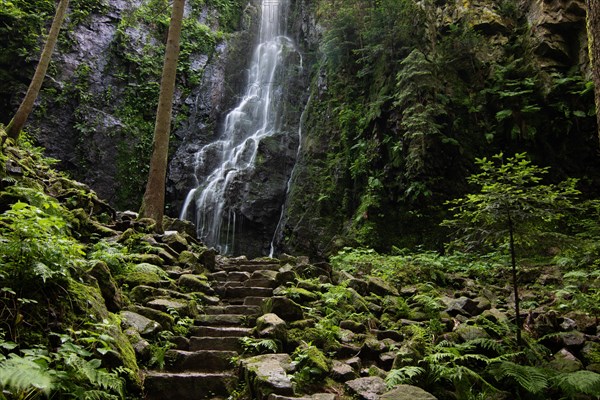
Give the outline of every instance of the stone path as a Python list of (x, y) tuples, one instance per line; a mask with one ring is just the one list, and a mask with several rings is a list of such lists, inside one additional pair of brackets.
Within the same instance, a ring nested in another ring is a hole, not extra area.
[(239, 338), (251, 335), (256, 318), (260, 313), (260, 306), (265, 298), (272, 296), (273, 289), (276, 285), (275, 276), (280, 264), (269, 261), (238, 259), (221, 259), (224, 263), (217, 266), (217, 270), (209, 276), (213, 289), (220, 299), (218, 304), (206, 306), (203, 314), (195, 318), (194, 326), (190, 328), (188, 340), (179, 340), (177, 348), (168, 350), (165, 358), (166, 362), (164, 371), (148, 371), (145, 377), (145, 400), (182, 400), (221, 399), (226, 398), (237, 385), (239, 375), (236, 366), (231, 363), (232, 358), (239, 356), (241, 351)]

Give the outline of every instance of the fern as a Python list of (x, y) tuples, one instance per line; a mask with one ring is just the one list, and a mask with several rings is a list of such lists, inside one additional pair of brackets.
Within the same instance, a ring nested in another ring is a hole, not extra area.
[(5, 388), (9, 391), (15, 393), (29, 393), (25, 398), (36, 397), (32, 394), (37, 392), (47, 395), (52, 391), (55, 385), (54, 378), (47, 368), (46, 364), (41, 362), (37, 363), (30, 359), (20, 357), (12, 353), (9, 358), (0, 363), (0, 387)]
[(411, 384), (414, 382), (414, 378), (419, 376), (425, 374), (425, 369), (417, 366), (406, 366), (399, 369), (393, 369), (389, 371), (385, 379), (388, 388), (392, 388), (398, 385), (403, 384)]
[(100, 390), (88, 390), (83, 394), (82, 399), (83, 400), (119, 400), (121, 397), (109, 394), (104, 391)]
[(520, 365), (509, 361), (503, 361), (490, 367), (490, 372), (499, 380), (506, 378), (515, 382), (526, 391), (533, 394), (538, 394), (545, 390), (548, 386), (548, 382), (547, 373), (540, 368)]
[(279, 346), (276, 340), (270, 339), (257, 339), (249, 337), (241, 337), (240, 340), (244, 353), (256, 354), (275, 353), (279, 352)]
[(550, 379), (551, 386), (561, 389), (567, 396), (573, 396), (577, 394), (585, 394), (600, 397), (600, 374), (590, 371), (581, 370), (581, 371), (566, 373), (562, 373), (555, 376)]

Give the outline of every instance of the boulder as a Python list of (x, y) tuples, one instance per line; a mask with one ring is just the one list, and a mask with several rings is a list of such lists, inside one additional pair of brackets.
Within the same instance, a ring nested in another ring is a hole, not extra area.
[(129, 311), (142, 315), (161, 324), (164, 329), (171, 329), (174, 322), (174, 320), (172, 316), (162, 311), (147, 307), (137, 306), (129, 306)]
[(340, 328), (349, 330), (355, 333), (365, 333), (366, 331), (366, 327), (364, 324), (351, 320), (344, 320), (339, 323)]
[(554, 369), (560, 372), (566, 373), (581, 370), (583, 366), (581, 361), (578, 359), (570, 352), (567, 349), (563, 348), (553, 356), (552, 360), (549, 362), (549, 366)]
[(179, 277), (177, 282), (180, 287), (196, 292), (200, 292), (208, 294), (213, 294), (214, 292), (209, 283), (205, 280), (201, 279), (198, 275), (188, 274), (184, 274)]
[(367, 283), (369, 292), (381, 296), (391, 295), (394, 296), (398, 296), (399, 294), (398, 290), (382, 279), (377, 277), (369, 277)]
[(353, 277), (348, 280), (348, 288), (350, 288), (354, 290), (359, 294), (363, 296), (364, 296), (368, 295), (369, 291), (369, 285), (367, 281)]
[(180, 253), (183, 251), (188, 249), (189, 244), (187, 240), (180, 234), (176, 231), (166, 231), (160, 236), (160, 240), (174, 250), (175, 252)]
[(331, 377), (335, 380), (339, 382), (345, 382), (349, 380), (357, 378), (357, 374), (351, 366), (346, 363), (337, 360), (333, 360), (331, 368)]
[(265, 304), (264, 309), (265, 312), (275, 314), (284, 320), (289, 322), (301, 320), (305, 317), (301, 306), (292, 300), (286, 297), (280, 296), (274, 296), (268, 300)]
[(180, 300), (170, 299), (155, 299), (146, 303), (146, 306), (165, 312), (169, 312), (174, 311), (181, 315), (190, 315), (190, 311), (189, 309), (188, 302)]
[(215, 249), (203, 248), (199, 253), (198, 259), (201, 264), (210, 271), (214, 271), (216, 267), (216, 257), (217, 253)]
[(382, 400), (437, 400), (437, 398), (428, 392), (418, 387), (410, 385), (398, 385), (392, 390), (383, 394), (379, 399)]
[(287, 327), (286, 322), (277, 315), (273, 313), (268, 313), (259, 317), (256, 322), (256, 328), (259, 337), (275, 339), (279, 340), (284, 344), (287, 340)]
[(162, 326), (156, 321), (134, 312), (130, 311), (123, 311), (120, 313), (122, 325), (127, 328), (131, 328), (143, 336), (149, 336), (154, 334), (162, 330)]
[(345, 382), (349, 391), (359, 399), (362, 400), (378, 400), (382, 394), (383, 394), (387, 391), (387, 387), (384, 380), (379, 377), (366, 377), (362, 378), (359, 378)]
[(273, 394), (287, 396), (293, 396), (293, 386), (289, 374), (293, 370), (291, 357), (287, 354), (267, 354), (253, 357), (247, 359), (241, 360), (240, 365), (242, 373), (248, 385), (253, 399), (260, 400), (264, 400), (268, 398), (269, 394)]
[(168, 280), (169, 278), (167, 273), (159, 267), (153, 264), (144, 262), (131, 266), (129, 270), (124, 274), (123, 279), (130, 287), (141, 285), (155, 284), (164, 280)]
[(105, 262), (101, 261), (96, 261), (88, 273), (96, 279), (107, 308), (110, 312), (118, 312), (123, 306), (123, 299), (122, 294), (113, 278), (109, 269)]
[(445, 311), (452, 316), (462, 315), (469, 316), (475, 316), (481, 314), (484, 310), (479, 308), (479, 303), (474, 300), (463, 296), (455, 299), (446, 297), (442, 299), (446, 306), (447, 307)]

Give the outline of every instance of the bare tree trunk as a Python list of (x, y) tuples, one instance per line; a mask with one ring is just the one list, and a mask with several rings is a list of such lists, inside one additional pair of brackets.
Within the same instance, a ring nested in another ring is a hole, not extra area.
[(509, 234), (509, 243), (511, 260), (513, 288), (514, 293), (516, 324), (516, 336), (517, 348), (521, 349), (522, 341), (522, 329), (520, 313), (520, 300), (518, 288), (518, 280), (516, 260), (516, 256), (514, 238), (514, 227), (511, 215), (510, 210), (507, 211), (508, 216)]
[(153, 143), (153, 150), (150, 162), (149, 176), (140, 213), (141, 217), (149, 217), (156, 221), (155, 231), (162, 232), (162, 221), (164, 213), (166, 173), (171, 119), (177, 67), (180, 45), (180, 39), (184, 12), (185, 0), (174, 0), (167, 42), (159, 96)]
[(39, 61), (25, 97), (15, 115), (8, 125), (6, 130), (8, 137), (16, 141), (25, 123), (31, 112), (44, 80), (47, 69), (50, 62), (53, 51), (58, 38), (59, 32), (67, 11), (69, 0), (60, 0), (45, 44)]
[(588, 46), (592, 72), (592, 77), (595, 87), (595, 98), (598, 132), (598, 136), (600, 140), (600, 1), (596, 0), (586, 0), (587, 8), (587, 20)]

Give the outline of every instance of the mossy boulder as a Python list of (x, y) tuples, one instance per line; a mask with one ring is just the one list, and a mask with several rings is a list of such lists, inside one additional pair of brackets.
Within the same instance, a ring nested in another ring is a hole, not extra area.
[(272, 313), (268, 313), (259, 317), (256, 322), (256, 330), (259, 337), (274, 339), (279, 341), (282, 343), (287, 343), (287, 327), (286, 322), (277, 315)]
[(140, 263), (128, 267), (124, 274), (120, 278), (131, 287), (142, 285), (154, 284), (164, 280), (168, 280), (169, 278), (167, 273), (162, 269), (154, 264), (146, 263)]
[(69, 291), (71, 295), (70, 297), (75, 306), (76, 315), (87, 320), (91, 319), (97, 321), (101, 321), (107, 319), (109, 314), (105, 304), (105, 301), (98, 286), (93, 286), (70, 279), (69, 282)]
[(191, 274), (184, 274), (179, 277), (177, 282), (178, 286), (184, 289), (195, 292), (200, 292), (208, 294), (213, 294), (214, 292), (207, 280), (200, 276)]
[(144, 316), (159, 323), (164, 329), (169, 330), (171, 329), (174, 323), (174, 318), (170, 315), (162, 311), (155, 309), (147, 307), (139, 306), (130, 306), (128, 310), (134, 312)]
[(292, 300), (286, 297), (280, 296), (274, 296), (263, 303), (263, 311), (267, 313), (273, 313), (277, 315), (287, 322), (301, 320), (305, 317), (301, 306)]
[(292, 382), (290, 378), (290, 374), (293, 370), (292, 361), (288, 354), (268, 354), (248, 358), (241, 361), (241, 368), (244, 379), (249, 389), (252, 398), (258, 400), (266, 400), (272, 394), (291, 396), (294, 394)]
[(111, 274), (110, 270), (105, 262), (101, 261), (95, 261), (92, 266), (87, 272), (96, 279), (107, 308), (110, 312), (117, 312), (123, 307), (124, 301), (122, 294)]

